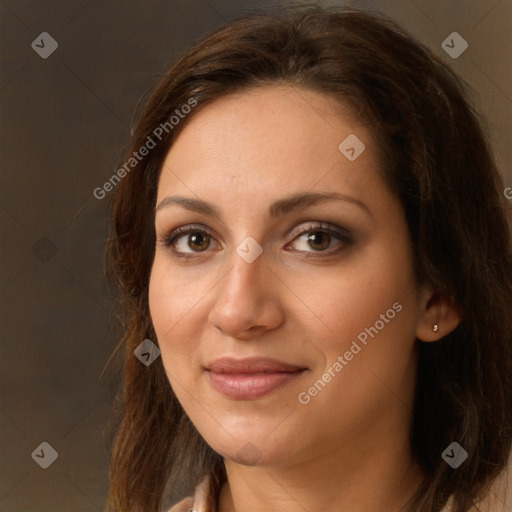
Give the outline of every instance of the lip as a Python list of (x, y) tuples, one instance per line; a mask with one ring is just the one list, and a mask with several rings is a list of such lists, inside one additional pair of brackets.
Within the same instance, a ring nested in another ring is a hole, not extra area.
[(296, 365), (275, 359), (266, 357), (256, 357), (241, 359), (237, 359), (230, 357), (223, 357), (215, 360), (206, 366), (206, 369), (212, 372), (217, 373), (246, 374), (280, 372), (294, 372), (299, 370), (306, 369), (304, 366)]
[(208, 374), (210, 382), (214, 389), (226, 396), (233, 399), (244, 400), (255, 399), (265, 396), (280, 387), (299, 377), (308, 368), (269, 358), (251, 358), (240, 360), (232, 358), (222, 358), (214, 361), (205, 368)]

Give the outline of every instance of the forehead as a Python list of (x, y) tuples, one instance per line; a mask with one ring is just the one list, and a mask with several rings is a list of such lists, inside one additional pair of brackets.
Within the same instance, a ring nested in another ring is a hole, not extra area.
[[(236, 191), (239, 195), (266, 196), (274, 192), (281, 197), (284, 191), (291, 194), (318, 187), (358, 190), (377, 177), (378, 157), (371, 132), (356, 120), (350, 109), (329, 96), (308, 90), (290, 86), (267, 86), (253, 89), (221, 98), (195, 112), (173, 144), (166, 158), (161, 172), (158, 196), (162, 197), (170, 192), (206, 193), (213, 194), (229, 190)], [(355, 151), (357, 158), (352, 160), (346, 156), (353, 157)]]

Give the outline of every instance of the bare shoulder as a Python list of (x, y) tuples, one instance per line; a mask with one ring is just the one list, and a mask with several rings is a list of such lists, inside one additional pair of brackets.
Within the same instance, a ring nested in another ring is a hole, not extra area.
[(192, 509), (194, 505), (194, 501), (192, 497), (187, 497), (182, 500), (178, 503), (171, 507), (168, 512), (188, 512)]

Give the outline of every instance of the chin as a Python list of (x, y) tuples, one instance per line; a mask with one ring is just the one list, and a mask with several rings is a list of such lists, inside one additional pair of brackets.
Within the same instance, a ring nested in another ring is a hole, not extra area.
[(263, 430), (261, 425), (255, 425), (256, 420), (252, 420), (252, 426), (244, 429), (239, 426), (236, 430), (220, 427), (217, 431), (222, 430), (222, 436), (213, 436), (211, 432), (199, 432), (211, 448), (225, 458), (246, 466), (264, 466), (278, 464), (291, 457), (298, 451), (297, 439), (300, 437), (298, 432), (289, 435), (289, 440), (278, 438), (273, 431), (278, 423), (277, 421)]

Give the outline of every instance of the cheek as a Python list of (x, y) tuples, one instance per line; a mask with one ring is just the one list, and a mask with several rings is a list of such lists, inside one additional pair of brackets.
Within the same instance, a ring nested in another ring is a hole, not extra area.
[(364, 278), (345, 278), (344, 285), (335, 291), (326, 289), (324, 295), (316, 292), (311, 297), (318, 307), (323, 306), (322, 321), (329, 326), (329, 335), (324, 336), (319, 333), (313, 339), (324, 356), (322, 364), (318, 366), (302, 389), (301, 404), (308, 403), (303, 410), (304, 414), (321, 415), (325, 418), (325, 423), (332, 426), (332, 436), (339, 435), (334, 431), (342, 425), (355, 430), (375, 421), (392, 408), (398, 397), (404, 403), (408, 403), (408, 395), (414, 372), (414, 341), (415, 309), (410, 297), (410, 289), (408, 280), (398, 278), (392, 271), (385, 273), (367, 272)]
[(151, 316), (156, 332), (166, 338), (179, 328), (181, 323), (186, 323), (190, 316), (196, 316), (204, 307), (204, 301), (213, 288), (214, 282), (213, 277), (206, 272), (198, 270), (184, 269), (169, 263), (165, 254), (156, 254), (151, 273), (149, 287), (149, 304)]
[(194, 305), (197, 301), (197, 283), (188, 280), (187, 284), (180, 282), (179, 274), (171, 270), (163, 261), (156, 256), (151, 275), (149, 287), (149, 308), (154, 329), (158, 340), (162, 361), (168, 381), (174, 393), (181, 404), (188, 409), (190, 405), (191, 395), (187, 390), (191, 389), (197, 376), (193, 374), (195, 351), (194, 353), (195, 341), (201, 336), (193, 331), (198, 323), (190, 322), (191, 312), (195, 312)]
[[(365, 415), (380, 414), (385, 406), (400, 396), (404, 402), (409, 398), (402, 395), (408, 389), (414, 369), (414, 347), (416, 319), (415, 288), (412, 276), (412, 266), (407, 248), (393, 247), (388, 242), (365, 252), (360, 252), (349, 268), (341, 268), (332, 273), (331, 279), (317, 281), (315, 286), (310, 286), (308, 298), (311, 308), (321, 312), (319, 316), (328, 329), (314, 338), (324, 357), (324, 363), (312, 376), (308, 385), (314, 386), (318, 379), (329, 380), (328, 388), (316, 387), (322, 389), (313, 400), (318, 411), (326, 409), (326, 414), (333, 424), (339, 424), (347, 415), (364, 421)], [(333, 408), (332, 403), (338, 403), (342, 409)], [(317, 390), (309, 388), (314, 394)]]
[[(319, 336), (325, 349), (329, 351), (342, 349), (361, 332), (378, 322), (377, 327), (385, 327), (379, 330), (379, 338), (387, 338), (386, 333), (397, 343), (409, 341), (415, 321), (414, 295), (415, 289), (411, 273), (411, 263), (407, 252), (394, 249), (387, 244), (379, 247), (374, 245), (366, 251), (361, 251), (346, 265), (331, 268), (323, 275), (317, 274), (315, 279), (297, 276), (295, 280), (297, 294), (305, 298), (306, 304), (321, 322), (315, 322), (323, 329)], [(407, 335), (396, 336), (403, 327), (407, 331)]]
[(194, 340), (199, 340), (200, 334), (193, 332), (201, 325), (196, 321), (191, 321), (201, 310), (201, 302), (208, 290), (200, 280), (189, 278), (185, 280), (183, 274), (175, 271), (166, 263), (164, 258), (156, 256), (152, 270), (149, 285), (149, 308), (154, 329), (157, 336), (164, 365), (168, 373), (185, 375), (185, 369), (190, 368), (189, 360), (194, 349)]

